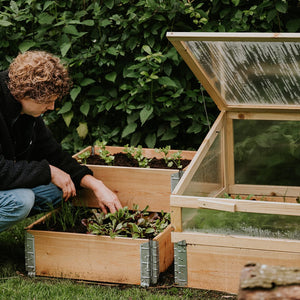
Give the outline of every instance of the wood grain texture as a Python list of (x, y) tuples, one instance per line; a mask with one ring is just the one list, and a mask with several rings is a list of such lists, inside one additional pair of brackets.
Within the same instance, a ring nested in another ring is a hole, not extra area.
[[(63, 232), (32, 230), (33, 226), (29, 226), (27, 232), (34, 236), (35, 259), (36, 275), (41, 276), (64, 278), (117, 283), (136, 284), (141, 284), (141, 244), (148, 243), (149, 239), (135, 239), (123, 237), (117, 237), (113, 239), (108, 236), (100, 236), (89, 234), (82, 234)], [(174, 256), (173, 247), (171, 240), (171, 234), (172, 228), (170, 224), (167, 228), (154, 239), (158, 242), (159, 254), (159, 271), (164, 272), (172, 264)], [(42, 218), (35, 223), (41, 222), (44, 218)]]
[(238, 248), (210, 246), (196, 245), (187, 245), (187, 253), (188, 287), (215, 290), (238, 294), (240, 278), (240, 274), (244, 265), (251, 262), (263, 263), (273, 265), (281, 265), (289, 267), (292, 267), (300, 263), (300, 253), (262, 250), (258, 250)]
[[(103, 182), (111, 190), (116, 193), (123, 206), (128, 206), (131, 210), (134, 204), (139, 204), (139, 208), (143, 209), (149, 204), (149, 211), (159, 211), (164, 210), (166, 213), (170, 211), (169, 199), (171, 192), (171, 175), (179, 171), (172, 169), (159, 169), (128, 167), (110, 166), (92, 165), (87, 165), (93, 172), (95, 177)], [(84, 189), (79, 191), (78, 195), (74, 200), (74, 204), (79, 205), (85, 205), (91, 207), (99, 207), (99, 206), (93, 193), (88, 190)], [(153, 157), (161, 158), (164, 156), (160, 153), (158, 153), (153, 149), (143, 148), (143, 155), (150, 158)], [(182, 159), (192, 160), (197, 151), (182, 151)], [(117, 147), (107, 146), (106, 148), (112, 155), (123, 151), (124, 147)], [(81, 153), (85, 151), (91, 151), (91, 146), (85, 149), (72, 157), (76, 158)], [(169, 154), (175, 153), (179, 150), (170, 150)], [(95, 146), (95, 152), (96, 154), (99, 147)]]
[(173, 263), (174, 257), (174, 247), (171, 241), (171, 232), (174, 230), (170, 224), (165, 230), (156, 237), (153, 239), (159, 243), (159, 268), (160, 272), (162, 272), (166, 271), (169, 266)]
[(35, 239), (36, 275), (43, 276), (77, 279), (97, 281), (121, 283), (140, 284), (141, 280), (140, 261), (140, 244), (147, 242), (147, 240), (139, 239), (118, 238), (112, 239), (110, 237), (78, 234), (53, 232), (31, 231)]

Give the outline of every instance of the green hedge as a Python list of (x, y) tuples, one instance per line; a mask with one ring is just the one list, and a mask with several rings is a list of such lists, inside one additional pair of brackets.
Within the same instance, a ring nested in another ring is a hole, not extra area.
[(61, 57), (68, 63), (74, 84), (69, 97), (57, 105), (57, 110), (46, 115), (45, 119), (57, 138), (68, 151), (75, 152), (86, 145), (93, 144), (97, 139), (106, 141), (110, 144), (124, 145), (128, 143), (150, 147), (160, 147), (169, 144), (175, 149), (197, 149), (218, 112), (216, 107), (165, 36), (168, 31), (242, 31), (279, 32), (299, 32), (300, 25), (299, 14), (299, 1), (273, 0), (254, 1), (246, 0), (212, 0), (208, 1), (150, 0), (131, 1), (127, 0), (71, 0), (43, 1), (27, 0), (9, 1), (1, 0), (0, 5), (0, 69), (4, 70), (18, 53), (31, 49), (42, 49), (53, 53)]

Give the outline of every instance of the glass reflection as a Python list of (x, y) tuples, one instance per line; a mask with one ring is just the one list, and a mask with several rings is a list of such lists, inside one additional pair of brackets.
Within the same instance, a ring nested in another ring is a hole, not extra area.
[(187, 45), (203, 68), (207, 75), (224, 98), (227, 103), (231, 105), (235, 104), (266, 105), (264, 104), (281, 105), (287, 104), (294, 105), (300, 105), (300, 43), (292, 42), (259, 42), (207, 41), (188, 41)]

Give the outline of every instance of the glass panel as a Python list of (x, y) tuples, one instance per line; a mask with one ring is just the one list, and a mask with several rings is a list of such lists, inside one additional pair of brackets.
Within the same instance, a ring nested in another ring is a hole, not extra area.
[(292, 42), (257, 42), (209, 41), (205, 42), (201, 41), (190, 41), (186, 43), (208, 76), (227, 103), (231, 105), (238, 104), (244, 104), (257, 105), (261, 104), (282, 105), (286, 104), (295, 105), (300, 105), (300, 91), (299, 87), (300, 77), (300, 43)]
[(198, 196), (208, 196), (219, 190), (221, 187), (222, 182), (221, 181), (222, 176), (221, 175), (221, 139), (219, 134), (213, 143), (196, 171), (192, 177), (187, 187), (183, 193), (183, 195)]
[(300, 121), (281, 121), (259, 120), (233, 120), (234, 136), (235, 181), (235, 183), (242, 184), (279, 185), (296, 186), (300, 186)]
[(300, 220), (299, 216), (274, 215), (270, 214), (264, 214), (241, 212), (227, 212), (214, 210), (204, 209), (182, 208), (182, 227), (184, 232), (195, 232), (219, 234), (238, 235), (257, 237), (277, 238), (286, 239), (295, 239), (300, 240)]

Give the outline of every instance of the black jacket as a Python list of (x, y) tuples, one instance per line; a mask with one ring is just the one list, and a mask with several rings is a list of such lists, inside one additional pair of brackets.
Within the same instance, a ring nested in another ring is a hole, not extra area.
[(51, 180), (51, 176), (49, 164), (56, 166), (70, 175), (76, 187), (78, 188), (82, 177), (88, 174), (92, 174), (92, 171), (85, 166), (80, 165), (68, 154), (63, 151), (60, 145), (54, 139), (50, 131), (45, 125), (41, 117), (36, 118), (25, 114), (20, 114), (22, 107), (20, 103), (11, 95), (6, 83), (8, 80), (8, 71), (0, 72), (0, 190), (5, 190), (17, 188), (31, 188), (45, 184), (49, 184)]

